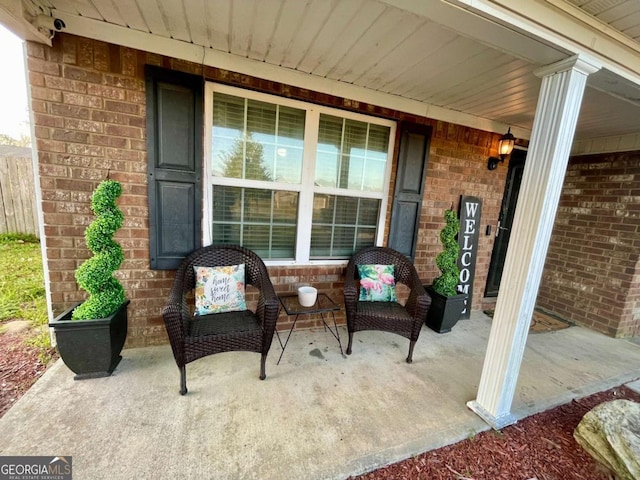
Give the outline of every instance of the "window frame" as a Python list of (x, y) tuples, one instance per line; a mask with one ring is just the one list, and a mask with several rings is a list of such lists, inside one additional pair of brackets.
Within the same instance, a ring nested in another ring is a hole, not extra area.
[[(376, 199), (380, 200), (380, 210), (376, 230), (375, 245), (383, 245), (386, 224), (397, 123), (395, 121), (305, 102), (276, 95), (253, 91), (212, 82), (205, 82), (204, 104), (203, 192), (202, 201), (202, 245), (212, 244), (213, 192), (213, 185), (297, 192), (299, 196), (295, 253), (295, 258), (291, 260), (264, 260), (267, 266), (318, 265), (345, 265), (349, 259), (310, 259), (313, 202), (314, 194), (321, 194)], [(219, 177), (213, 177), (211, 157), (212, 153), (213, 97), (216, 92), (298, 109), (305, 110), (304, 152), (303, 156), (301, 182), (297, 184)], [(382, 192), (355, 191), (332, 187), (320, 187), (314, 185), (317, 147), (321, 114), (385, 126), (389, 128), (389, 138), (386, 165)]]

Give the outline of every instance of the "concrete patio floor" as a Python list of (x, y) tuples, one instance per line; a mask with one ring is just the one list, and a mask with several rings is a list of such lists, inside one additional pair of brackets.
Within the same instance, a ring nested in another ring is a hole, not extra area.
[[(187, 396), (178, 395), (179, 377), (169, 346), (124, 350), (122, 362), (110, 378), (76, 381), (65, 365), (59, 360), (0, 421), (0, 455), (46, 455), (73, 456), (73, 479), (121, 479), (144, 478), (169, 479), (343, 479), (433, 449), (457, 442), (489, 427), (465, 406), (467, 401), (475, 398), (490, 328), (490, 319), (478, 311), (468, 320), (459, 322), (450, 334), (437, 334), (424, 326), (411, 365), (405, 363), (409, 342), (400, 336), (379, 332), (356, 333), (352, 356), (341, 356), (336, 340), (325, 331), (294, 331), (280, 364), (275, 365), (281, 350), (275, 339), (267, 364), (267, 380), (259, 381), (259, 355), (240, 352), (220, 354), (187, 365)], [(512, 413), (521, 418), (566, 402), (640, 378), (640, 345), (628, 340), (612, 339), (578, 326), (559, 331), (529, 335)], [(340, 330), (346, 348), (346, 330)]]

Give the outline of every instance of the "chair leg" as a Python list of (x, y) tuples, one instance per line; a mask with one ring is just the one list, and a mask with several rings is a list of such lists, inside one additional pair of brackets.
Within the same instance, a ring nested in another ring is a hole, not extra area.
[(348, 346), (346, 351), (347, 355), (351, 355), (352, 351), (353, 332), (349, 332), (349, 337)]
[(181, 383), (180, 394), (184, 396), (187, 392), (186, 381), (186, 368), (187, 367), (184, 366), (180, 367), (180, 385)]
[(416, 341), (410, 341), (410, 345), (409, 352), (408, 356), (406, 360), (407, 363), (412, 363), (412, 357), (414, 348)]
[(261, 361), (260, 379), (263, 380), (266, 378), (265, 366), (266, 362), (267, 355), (266, 354), (262, 354)]

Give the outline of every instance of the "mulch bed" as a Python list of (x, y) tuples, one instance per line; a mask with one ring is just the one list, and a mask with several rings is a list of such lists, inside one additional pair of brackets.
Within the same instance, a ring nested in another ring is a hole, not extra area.
[(18, 333), (0, 333), (0, 418), (4, 415), (11, 407), (31, 386), (46, 370), (38, 358), (39, 349), (27, 346), (24, 342), (27, 337), (27, 331)]
[(595, 394), (529, 417), (500, 431), (487, 431), (454, 445), (431, 451), (355, 478), (362, 480), (418, 479), (433, 480), (567, 480), (571, 479), (610, 480), (614, 477), (581, 448), (573, 438), (573, 432), (584, 415), (598, 404), (611, 400), (626, 399), (640, 402), (640, 394), (623, 386)]

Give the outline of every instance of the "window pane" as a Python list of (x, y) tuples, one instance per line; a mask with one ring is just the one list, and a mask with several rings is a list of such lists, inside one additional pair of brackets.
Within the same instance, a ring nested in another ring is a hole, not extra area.
[(228, 95), (216, 93), (214, 97), (214, 105), (212, 139), (212, 168), (214, 176), (264, 181), (276, 181), (284, 183), (301, 183), (305, 121), (305, 111), (254, 100), (248, 100)]
[(357, 212), (359, 199), (352, 197), (336, 197), (335, 220), (335, 224), (355, 224), (357, 217)]
[(242, 202), (241, 195), (242, 193), (240, 189), (222, 186), (213, 186), (213, 222), (238, 222), (241, 218), (241, 208)]
[(276, 226), (274, 225), (272, 229), (271, 238), (272, 242), (271, 247), (271, 253), (269, 258), (282, 258), (293, 259), (295, 256), (295, 243), (296, 227)]
[(320, 115), (319, 133), (317, 151), (315, 178), (317, 185), (329, 187), (336, 187), (338, 184), (338, 171), (342, 140), (343, 119), (326, 115)]
[(244, 220), (247, 222), (265, 222), (269, 223), (272, 215), (272, 203), (271, 201), (272, 191), (268, 190), (250, 189), (244, 189)]
[[(362, 199), (353, 197), (322, 195), (316, 194), (314, 198), (314, 211), (312, 219), (311, 246), (311, 258), (347, 258), (361, 248), (374, 245), (377, 229), (378, 214), (380, 207), (380, 200), (374, 199)], [(316, 208), (316, 204), (322, 204), (325, 208)]]
[(355, 247), (355, 251), (359, 250), (366, 247), (372, 246), (375, 244), (375, 240), (376, 228), (358, 228)]
[(297, 232), (296, 224), (298, 205), (298, 193), (222, 186), (213, 186), (213, 214), (212, 239), (213, 243), (238, 244), (253, 250), (264, 259), (293, 259), (295, 254), (295, 244)]
[(347, 257), (352, 255), (355, 251), (354, 245), (355, 233), (355, 228), (351, 227), (341, 227), (335, 226), (334, 232), (332, 250), (332, 256), (340, 256)]
[(263, 257), (270, 258), (269, 251), (269, 241), (270, 229), (268, 225), (245, 225), (243, 228), (243, 236), (242, 245), (247, 248), (252, 250), (260, 256)]
[(214, 227), (213, 236), (214, 240), (213, 243), (227, 245), (238, 245), (242, 242), (240, 241), (241, 235), (241, 230), (240, 225), (233, 225), (215, 224)]
[(275, 223), (295, 224), (297, 220), (297, 215), (298, 193), (296, 192), (282, 191), (276, 191), (274, 194), (274, 206), (273, 219)]
[(319, 143), (317, 147), (317, 153), (315, 179), (317, 185), (342, 188), (351, 190), (380, 192), (384, 192), (384, 177), (386, 169), (389, 137), (390, 131), (389, 127), (372, 124), (354, 120), (343, 119), (322, 114), (320, 114)]
[(379, 200), (373, 199), (361, 199), (360, 202), (358, 214), (358, 224), (362, 226), (371, 226), (375, 227), (377, 225), (379, 212), (380, 203)]
[(310, 256), (317, 258), (319, 257), (326, 258), (331, 255), (331, 236), (332, 230), (331, 226), (322, 226), (314, 225), (312, 228)]

